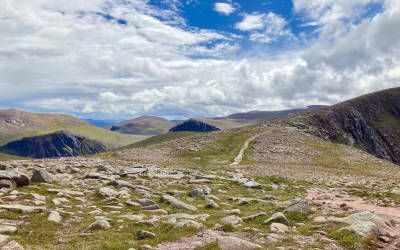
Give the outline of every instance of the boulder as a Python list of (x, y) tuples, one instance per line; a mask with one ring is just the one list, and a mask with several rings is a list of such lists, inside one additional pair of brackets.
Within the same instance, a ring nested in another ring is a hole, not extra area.
[(220, 218), (220, 223), (223, 225), (227, 225), (236, 226), (242, 223), (244, 221), (241, 218), (235, 215), (232, 215), (225, 217), (221, 219)]
[(296, 212), (306, 214), (310, 212), (311, 211), (309, 205), (308, 201), (304, 199), (295, 199), (288, 205), (284, 211), (285, 212)]
[(193, 220), (181, 220), (175, 224), (175, 227), (193, 227), (197, 229), (201, 229), (203, 226), (204, 225), (200, 223)]
[(61, 214), (60, 216), (59, 212), (55, 211), (54, 211), (50, 212), (50, 213), (48, 217), (48, 221), (56, 223), (61, 223), (62, 219)]
[(14, 240), (10, 242), (1, 248), (1, 250), (24, 250), (24, 246), (23, 248), (19, 243)]
[(15, 212), (24, 213), (35, 213), (42, 212), (46, 211), (46, 208), (44, 207), (29, 206), (17, 204), (2, 204), (1, 206), (0, 204), (0, 209), (3, 209)]
[(259, 245), (246, 240), (241, 239), (237, 237), (231, 236), (223, 236), (217, 238), (217, 242), (219, 249), (224, 250), (258, 250), (263, 248)]
[(34, 182), (51, 183), (53, 183), (54, 179), (52, 175), (45, 170), (43, 169), (35, 169), (31, 178), (31, 181)]
[(197, 209), (197, 208), (191, 205), (185, 203), (172, 196), (168, 195), (162, 195), (162, 200), (167, 202), (172, 206), (179, 209), (185, 210), (196, 211)]
[(18, 187), (26, 186), (30, 184), (30, 178), (25, 174), (21, 172), (14, 170), (8, 170), (10, 171), (4, 170), (0, 170), (0, 180), (9, 180), (13, 182)]
[(261, 223), (264, 224), (269, 224), (274, 222), (283, 224), (289, 226), (289, 221), (283, 213), (279, 212), (275, 213), (270, 217), (270, 218), (263, 222)]
[(270, 228), (271, 232), (276, 233), (280, 233), (282, 234), (288, 232), (289, 230), (288, 226), (285, 225), (280, 223), (272, 223), (270, 226)]
[(156, 236), (154, 233), (148, 231), (142, 230), (140, 230), (139, 232), (138, 230), (137, 237), (140, 241), (141, 240), (145, 239), (157, 237)]
[(85, 232), (93, 231), (98, 230), (109, 230), (111, 227), (110, 223), (106, 220), (104, 219), (101, 219), (97, 220), (88, 226), (84, 231)]
[(17, 229), (15, 226), (5, 225), (0, 225), (0, 234), (7, 234), (14, 233), (18, 230)]

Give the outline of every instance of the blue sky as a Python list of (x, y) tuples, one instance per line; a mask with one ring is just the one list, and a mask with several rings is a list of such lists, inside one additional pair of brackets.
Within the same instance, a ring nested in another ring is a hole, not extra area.
[(94, 0), (90, 1), (70, 0), (15, 1), (6, 0), (0, 11), (0, 89), (0, 108), (10, 107), (36, 111), (66, 113), (88, 118), (105, 119), (125, 119), (143, 115), (157, 115), (175, 119), (206, 116), (219, 116), (251, 110), (275, 110), (302, 107), (315, 104), (331, 104), (369, 92), (400, 85), (400, 0), (226, 0)]

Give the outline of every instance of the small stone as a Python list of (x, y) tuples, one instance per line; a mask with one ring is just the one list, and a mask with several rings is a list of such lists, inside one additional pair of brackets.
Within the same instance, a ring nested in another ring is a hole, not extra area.
[(4, 225), (0, 225), (0, 234), (6, 234), (15, 233), (17, 230), (18, 229), (14, 226)]
[(42, 207), (28, 206), (17, 204), (3, 204), (5, 205), (0, 205), (0, 209), (3, 209), (15, 212), (24, 213), (29, 213), (42, 212), (46, 211), (46, 207)]
[(253, 214), (242, 218), (244, 220), (242, 221), (247, 221), (255, 219), (259, 217), (260, 217), (268, 215), (264, 212), (260, 212), (260, 213)]
[(224, 225), (229, 225), (234, 226), (238, 225), (244, 221), (239, 217), (235, 215), (231, 215), (226, 217), (225, 217), (220, 220), (220, 223)]
[(31, 181), (34, 182), (51, 183), (53, 183), (54, 179), (52, 175), (47, 172), (46, 170), (42, 169), (35, 169), (31, 178)]
[(276, 233), (285, 233), (289, 231), (288, 225), (287, 227), (286, 225), (279, 223), (272, 223), (270, 226), (270, 228), (271, 232)]
[(261, 184), (258, 183), (254, 181), (249, 181), (245, 183), (244, 182), (244, 186), (248, 188), (254, 188), (256, 189), (261, 188)]
[(284, 211), (285, 212), (297, 212), (305, 214), (310, 212), (311, 211), (307, 200), (303, 199), (296, 199), (292, 201), (289, 206), (288, 205)]
[(199, 229), (203, 227), (203, 224), (200, 223), (193, 220), (182, 220), (178, 222), (175, 225), (175, 227), (193, 227), (197, 229)]
[(162, 200), (166, 201), (167, 202), (171, 205), (176, 208), (185, 210), (196, 211), (197, 209), (197, 208), (191, 205), (185, 203), (179, 200), (172, 196), (168, 195), (162, 195)]
[(14, 240), (10, 242), (1, 248), (1, 250), (24, 250), (24, 249), (19, 243)]
[(137, 238), (140, 240), (151, 238), (153, 238), (157, 236), (153, 233), (148, 231), (142, 230), (140, 230), (137, 234)]
[(61, 214), (60, 216), (59, 212), (55, 211), (51, 211), (48, 217), (48, 221), (56, 223), (61, 223), (62, 219)]
[(217, 238), (217, 242), (219, 249), (224, 250), (258, 250), (263, 248), (259, 245), (233, 236), (222, 236), (224, 237), (219, 237)]
[(268, 224), (274, 222), (280, 223), (285, 225), (289, 226), (289, 221), (283, 213), (279, 212), (275, 213), (270, 217), (270, 218), (263, 222), (261, 223), (264, 224)]
[(98, 220), (97, 220), (88, 226), (84, 231), (84, 232), (98, 230), (109, 230), (111, 227), (110, 223), (106, 220), (104, 219), (100, 219)]
[(3, 244), (8, 241), (9, 237), (9, 236), (4, 235), (0, 234), (0, 244)]

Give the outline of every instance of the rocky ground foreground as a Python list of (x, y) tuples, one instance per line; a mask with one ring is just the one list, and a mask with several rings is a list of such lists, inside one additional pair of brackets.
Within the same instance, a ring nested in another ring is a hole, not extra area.
[(235, 169), (203, 172), (198, 170), (176, 169), (116, 160), (105, 160), (93, 158), (63, 158), (48, 160), (24, 161), (8, 161), (0, 164), (0, 249), (166, 249), (170, 250), (203, 249), (243, 250), (252, 249), (400, 249), (400, 187), (394, 183), (365, 182), (361, 185), (356, 182), (336, 181), (328, 184), (268, 176), (245, 176)]

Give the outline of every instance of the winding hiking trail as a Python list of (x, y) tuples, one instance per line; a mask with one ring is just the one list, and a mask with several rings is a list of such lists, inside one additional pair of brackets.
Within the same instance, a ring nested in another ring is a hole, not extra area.
[(250, 143), (254, 140), (260, 136), (264, 134), (265, 133), (259, 133), (261, 134), (257, 134), (253, 136), (252, 136), (246, 140), (237, 156), (235, 158), (233, 162), (233, 163), (229, 164), (232, 166), (235, 166), (240, 164), (242, 162), (245, 151), (248, 149)]

